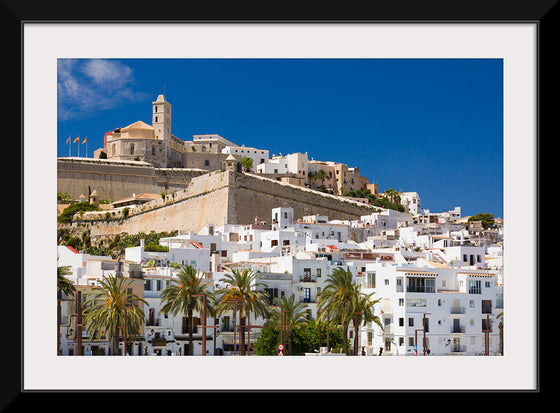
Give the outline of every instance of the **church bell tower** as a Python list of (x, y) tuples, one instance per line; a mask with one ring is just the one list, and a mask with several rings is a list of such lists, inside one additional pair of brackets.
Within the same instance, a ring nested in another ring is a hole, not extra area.
[(152, 102), (153, 106), (153, 112), (152, 125), (155, 131), (155, 135), (156, 139), (165, 141), (169, 143), (171, 140), (171, 104), (167, 102), (164, 95), (159, 95), (156, 101)]
[(153, 107), (152, 122), (156, 139), (164, 142), (165, 153), (168, 163), (171, 157), (171, 150), (172, 146), (171, 141), (171, 104), (167, 102), (164, 95), (159, 95), (154, 103), (152, 102)]

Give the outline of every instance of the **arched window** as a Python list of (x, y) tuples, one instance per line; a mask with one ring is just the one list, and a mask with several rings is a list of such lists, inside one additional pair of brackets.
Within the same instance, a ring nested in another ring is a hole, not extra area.
[(134, 153), (134, 144), (131, 144), (130, 147), (130, 155), (133, 155)]
[(116, 154), (116, 144), (113, 144), (112, 147), (112, 155), (115, 156)]

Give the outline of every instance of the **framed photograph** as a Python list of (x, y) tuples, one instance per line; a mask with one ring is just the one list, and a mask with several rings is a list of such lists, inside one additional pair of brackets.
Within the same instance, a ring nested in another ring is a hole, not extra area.
[[(454, 391), (539, 392), (538, 166), (540, 126), (542, 108), (543, 80), (552, 81), (550, 71), (543, 68), (542, 53), (550, 53), (552, 25), (541, 23), (551, 7), (523, 16), (510, 10), (507, 19), (474, 13), (472, 19), (391, 19), (355, 21), (60, 21), (22, 20), (22, 189), (23, 193), (21, 393), (57, 391), (239, 391)], [(366, 170), (385, 187), (397, 181), (415, 188), (429, 181), (446, 183), (439, 191), (432, 189), (423, 206), (440, 210), (468, 204), (469, 216), (490, 208), (503, 220), (503, 352), (500, 356), (358, 357), (61, 357), (55, 352), (57, 315), (52, 274), (57, 264), (56, 223), (50, 203), (57, 191), (57, 158), (94, 157), (98, 147), (107, 149), (104, 134), (153, 116), (151, 103), (166, 95), (173, 106), (173, 133), (187, 122), (194, 112), (202, 130), (191, 135), (236, 131), (222, 138), (251, 147), (300, 152), (328, 160), (347, 155), (366, 177)], [(458, 114), (439, 105), (440, 120), (415, 118), (420, 112), (407, 112), (407, 108), (435, 103), (430, 99), (444, 99), (444, 92), (458, 101), (457, 94), (469, 101)], [(386, 125), (382, 136), (369, 135), (362, 118), (383, 122), (372, 110), (392, 112), (391, 125)], [(81, 136), (76, 119), (90, 116), (94, 123), (105, 117), (108, 123), (93, 127), (96, 136)], [(484, 108), (490, 120), (469, 121), (468, 107)], [(328, 94), (308, 88), (310, 80), (321, 77), (331, 88)], [(460, 188), (466, 174), (476, 177), (476, 182), (487, 180), (488, 187)], [(436, 91), (430, 83), (454, 77), (453, 90)], [(416, 155), (416, 165), (430, 164), (417, 174), (401, 165)], [(484, 137), (488, 128), (496, 128), (502, 141)], [(385, 82), (364, 83), (369, 74), (387, 77)], [(448, 180), (432, 178), (438, 164)], [(293, 101), (286, 90), (286, 77), (292, 82)], [(400, 147), (386, 143), (400, 138), (405, 144)], [(384, 164), (383, 171), (370, 167), (372, 163)], [(414, 90), (416, 102), (405, 102)], [(268, 92), (266, 96), (253, 89), (259, 87)], [(341, 116), (339, 125), (329, 119)], [(249, 87), (244, 95), (240, 83)], [(205, 87), (211, 94), (203, 99)], [(317, 127), (309, 126), (311, 116)]]

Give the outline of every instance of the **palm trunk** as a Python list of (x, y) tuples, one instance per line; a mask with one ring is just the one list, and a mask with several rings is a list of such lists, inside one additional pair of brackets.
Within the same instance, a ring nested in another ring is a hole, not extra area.
[(117, 326), (115, 334), (113, 337), (113, 355), (120, 355), (118, 354), (119, 350), (119, 329)]
[(240, 318), (240, 343), (241, 341), (240, 350), (240, 355), (245, 355), (245, 330), (244, 326), (246, 325), (246, 319), (247, 318), (244, 317)]
[(349, 355), (348, 341), (348, 329), (349, 325), (348, 321), (344, 321), (343, 324), (343, 339), (345, 354), (348, 355)]
[(193, 313), (192, 306), (189, 305), (187, 312), (188, 326), (188, 331), (189, 341), (187, 355), (192, 356), (193, 354)]

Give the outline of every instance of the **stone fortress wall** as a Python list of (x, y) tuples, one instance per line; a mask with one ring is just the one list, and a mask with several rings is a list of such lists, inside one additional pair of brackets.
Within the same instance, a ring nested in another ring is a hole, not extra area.
[[(131, 196), (131, 192), (160, 192), (167, 184), (167, 197), (148, 202), (137, 208), (130, 208), (128, 216), (124, 217), (122, 211), (113, 211), (113, 215), (108, 216), (106, 211), (84, 213), (79, 221), (74, 221), (73, 226), (85, 225), (90, 229), (92, 237), (121, 233), (156, 232), (176, 230), (198, 231), (208, 224), (221, 225), (225, 223), (238, 224), (252, 224), (257, 216), (261, 220), (270, 220), (271, 210), (280, 206), (293, 208), (295, 220), (309, 214), (327, 215), (330, 219), (355, 219), (374, 212), (375, 208), (361, 203), (251, 174), (226, 171), (211, 172), (196, 170), (170, 169), (160, 170), (142, 162), (119, 164), (100, 164), (89, 165), (85, 162), (63, 162), (59, 161), (59, 171), (58, 190), (75, 196), (79, 192), (87, 194), (88, 186), (97, 191), (101, 199)], [(173, 193), (169, 193), (169, 188), (177, 188)]]
[(149, 163), (141, 161), (122, 161), (101, 159), (79, 158), (57, 158), (57, 191), (69, 194), (72, 198), (76, 199), (81, 195), (88, 197), (88, 191), (94, 189), (98, 192), (100, 199), (114, 201), (132, 196), (133, 193), (139, 194), (144, 193), (169, 193), (181, 190), (187, 187), (193, 177), (208, 173), (208, 171), (199, 169), (169, 168), (155, 168)]

